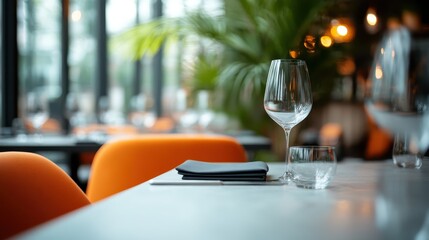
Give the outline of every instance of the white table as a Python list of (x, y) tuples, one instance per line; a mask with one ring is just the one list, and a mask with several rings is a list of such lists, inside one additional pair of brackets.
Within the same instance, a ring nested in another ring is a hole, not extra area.
[[(291, 185), (229, 186), (161, 186), (144, 183), (91, 206), (79, 210), (21, 235), (18, 239), (183, 239), (214, 240), (309, 239), (429, 239), (429, 163), (426, 159), (421, 170), (399, 169), (390, 162), (373, 163), (351, 162), (339, 163), (336, 177), (329, 188), (322, 190), (301, 189)], [(270, 164), (270, 175), (279, 175), (283, 169), (283, 164)], [(178, 179), (177, 171), (173, 170), (158, 177), (158, 179)]]

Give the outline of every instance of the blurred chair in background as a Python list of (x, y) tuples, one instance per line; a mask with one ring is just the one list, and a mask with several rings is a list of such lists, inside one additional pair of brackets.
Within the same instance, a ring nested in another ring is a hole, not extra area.
[(370, 160), (377, 160), (390, 159), (392, 156), (393, 141), (393, 137), (391, 133), (390, 133), (385, 129), (379, 127), (373, 118), (373, 117), (367, 114), (369, 127), (367, 144), (365, 151), (365, 159)]
[(60, 168), (48, 159), (40, 155), (34, 153), (18, 152), (0, 152), (0, 239), (7, 238), (12, 236), (20, 232), (89, 204), (91, 204), (85, 194), (73, 180)]
[(168, 171), (174, 168), (188, 159), (212, 162), (246, 162), (247, 158), (245, 150), (237, 140), (231, 137), (219, 135), (187, 134), (151, 134), (142, 136), (124, 139), (120, 139), (106, 143), (97, 152), (94, 158), (88, 182), (87, 195), (91, 202), (98, 201), (116, 193), (127, 189), (139, 184)]

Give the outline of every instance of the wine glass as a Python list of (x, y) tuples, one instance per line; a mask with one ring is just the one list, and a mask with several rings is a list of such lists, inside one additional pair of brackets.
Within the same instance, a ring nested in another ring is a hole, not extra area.
[[(393, 153), (394, 162), (398, 167), (415, 168), (419, 168), (422, 162), (421, 159), (429, 145), (429, 35), (424, 35), (412, 33), (404, 26), (386, 33), (380, 42), (374, 57), (373, 65), (369, 76), (370, 88), (365, 103), (366, 108), (380, 126), (388, 130), (396, 136), (395, 141), (400, 137), (408, 142), (415, 143), (408, 148), (408, 156), (402, 156), (399, 158)], [(409, 161), (414, 158), (415, 160)]]
[(110, 109), (110, 105), (108, 96), (101, 96), (98, 101), (97, 103), (98, 105), (98, 119), (99, 123), (104, 124), (106, 124), (108, 120), (108, 116), (107, 116)]
[(155, 112), (154, 114), (152, 103), (152, 99), (148, 94), (140, 93), (140, 94), (133, 96), (131, 100), (131, 107), (132, 111), (130, 114), (130, 119), (131, 123), (142, 131), (147, 131), (155, 125), (156, 119)]
[(173, 117), (176, 123), (176, 132), (195, 132), (197, 128), (199, 117), (198, 111), (194, 108), (188, 105), (189, 101), (188, 100), (189, 96), (187, 90), (182, 88), (177, 90), (175, 98), (174, 109)]
[(264, 108), (267, 113), (276, 123), (282, 127), (285, 133), (286, 145), (285, 161), (286, 165), (285, 173), (280, 178), (280, 180), (285, 182), (290, 181), (292, 177), (288, 168), (289, 164), (288, 156), (289, 146), (289, 136), (292, 128), (306, 118), (310, 112), (312, 107), (312, 93), (310, 79), (306, 63), (304, 60), (296, 59), (276, 59), (271, 62), (266, 85), (264, 99)]
[(79, 106), (79, 99), (77, 94), (70, 92), (72, 93), (68, 93), (66, 99), (66, 109), (65, 113), (70, 125), (70, 131), (73, 132), (74, 128), (79, 125), (78, 124), (77, 117), (80, 111)]
[(70, 92), (66, 98), (66, 116), (68, 119), (70, 126), (69, 132), (78, 136), (79, 137), (86, 137), (87, 132), (84, 127), (96, 121), (94, 114), (91, 109), (88, 109), (88, 106), (83, 106), (84, 104), (88, 104), (88, 102), (85, 98), (84, 94), (79, 94), (76, 92)]
[(40, 93), (29, 92), (27, 96), (26, 101), (26, 116), (32, 125), (34, 129), (34, 133), (36, 137), (40, 137), (41, 133), (41, 129), (44, 123), (48, 120), (49, 116), (48, 106), (48, 102), (47, 97)]

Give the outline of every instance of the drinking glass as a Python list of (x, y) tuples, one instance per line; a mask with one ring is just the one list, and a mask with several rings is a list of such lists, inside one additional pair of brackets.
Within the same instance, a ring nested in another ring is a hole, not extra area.
[(49, 116), (48, 105), (48, 99), (43, 94), (39, 93), (28, 93), (26, 100), (26, 117), (31, 123), (34, 129), (35, 136), (39, 137), (41, 134), (41, 129), (44, 123), (48, 120)]
[(408, 135), (396, 134), (393, 147), (392, 154), (393, 161), (396, 166), (404, 168), (414, 168), (419, 169), (422, 165), (423, 159), (423, 155), (418, 149), (418, 143)]
[(210, 100), (210, 92), (207, 90), (199, 90), (197, 94), (197, 111), (199, 116), (198, 117), (198, 131), (203, 132), (210, 132), (210, 124), (213, 120), (215, 116), (214, 117), (214, 112), (210, 109), (211, 105)]
[[(407, 28), (402, 27), (386, 33), (377, 48), (369, 78), (370, 84), (370, 90), (366, 100), (365, 105), (369, 112), (380, 126), (388, 130), (397, 137), (406, 136), (406, 141), (414, 144), (416, 151), (408, 156), (402, 156), (401, 162), (406, 158), (424, 155), (429, 145), (429, 36), (411, 33)], [(397, 164), (397, 159), (393, 161), (398, 167), (414, 168), (418, 168), (421, 163), (420, 161), (413, 161), (418, 165), (408, 164)]]
[(198, 123), (199, 117), (198, 111), (193, 107), (188, 105), (188, 99), (189, 97), (187, 91), (184, 89), (178, 89), (176, 93), (175, 100), (173, 118), (176, 124), (176, 132), (196, 132)]
[(153, 109), (152, 98), (146, 94), (140, 93), (132, 98), (131, 103), (131, 107), (132, 111), (130, 115), (130, 119), (131, 123), (142, 131), (147, 131), (154, 126), (154, 125), (156, 121), (156, 116)]
[(289, 170), (292, 177), (292, 181), (299, 187), (313, 189), (321, 189), (326, 188), (335, 174), (337, 161), (334, 147), (328, 146), (292, 146), (289, 151)]
[(110, 105), (108, 96), (101, 96), (98, 101), (97, 103), (98, 105), (98, 119), (99, 123), (103, 124), (107, 124), (108, 118), (108, 113), (110, 109)]
[(78, 116), (80, 111), (79, 106), (79, 99), (77, 94), (75, 93), (69, 93), (66, 98), (66, 109), (65, 113), (70, 125), (70, 129), (69, 130), (73, 131), (75, 127), (79, 126), (78, 121)]
[(264, 100), (264, 108), (267, 113), (276, 123), (282, 127), (285, 133), (286, 145), (286, 151), (285, 160), (286, 168), (285, 172), (279, 179), (285, 182), (292, 180), (288, 169), (288, 164), (289, 136), (292, 128), (306, 118), (310, 112), (312, 107), (312, 93), (310, 79), (306, 63), (304, 60), (296, 59), (277, 59), (272, 61), (269, 70), (265, 91)]

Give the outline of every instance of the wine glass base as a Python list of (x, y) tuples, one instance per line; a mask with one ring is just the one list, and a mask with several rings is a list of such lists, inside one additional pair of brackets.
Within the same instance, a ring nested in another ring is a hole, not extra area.
[(279, 181), (287, 184), (291, 182), (292, 182), (292, 176), (290, 172), (287, 172), (283, 173), (283, 175), (279, 177)]

